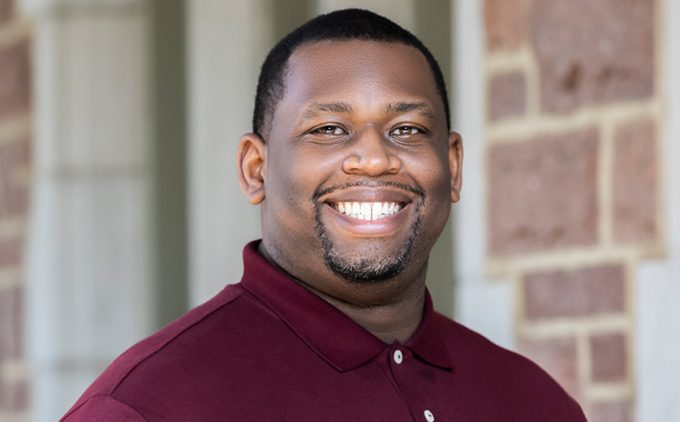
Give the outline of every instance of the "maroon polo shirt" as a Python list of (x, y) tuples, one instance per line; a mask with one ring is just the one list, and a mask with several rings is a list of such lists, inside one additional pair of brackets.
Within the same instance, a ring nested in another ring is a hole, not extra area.
[(131, 348), (114, 361), (65, 415), (63, 421), (455, 421), (562, 421), (567, 422), (586, 421), (581, 409), (554, 380), (529, 360), (495, 345), (483, 337), (434, 311), (429, 294), (426, 298), (422, 324), (407, 343), (385, 344), (328, 303), (301, 286), (289, 276), (267, 262), (257, 251), (257, 242), (251, 242), (244, 250), (244, 274), (240, 283), (228, 286), (212, 299)]

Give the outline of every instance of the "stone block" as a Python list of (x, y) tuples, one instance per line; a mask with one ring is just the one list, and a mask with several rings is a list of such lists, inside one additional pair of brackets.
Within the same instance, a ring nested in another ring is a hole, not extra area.
[(560, 270), (532, 273), (524, 276), (522, 280), (522, 290), (524, 298), (524, 315), (527, 320), (542, 320), (546, 319), (584, 317), (603, 314), (625, 312), (626, 294), (624, 268), (619, 265), (601, 265), (573, 270)]
[(613, 179), (613, 236), (616, 241), (624, 243), (651, 241), (656, 239), (658, 235), (657, 213), (658, 199), (658, 173), (656, 128), (654, 120), (642, 120), (622, 125), (616, 130), (615, 137)]
[(20, 42), (0, 48), (0, 119), (10, 118), (19, 115), (28, 111), (30, 106), (31, 89), (30, 42), (27, 38), (20, 41)]
[(0, 24), (4, 24), (12, 19), (14, 15), (15, 5), (15, 0), (0, 0)]
[(522, 339), (519, 343), (519, 349), (522, 354), (530, 358), (545, 370), (573, 397), (578, 401), (580, 393), (577, 365), (577, 349), (575, 337), (566, 337), (565, 338), (537, 339)]
[(597, 165), (599, 150), (598, 133), (593, 127), (539, 138), (519, 143), (502, 143), (491, 146), (489, 156), (489, 250), (492, 255), (509, 255), (593, 245), (598, 241)]
[(27, 212), (28, 200), (28, 181), (23, 178), (28, 172), (30, 156), (30, 142), (26, 139), (9, 142), (0, 143), (0, 218), (25, 214)]
[(633, 414), (632, 407), (629, 401), (612, 401), (610, 402), (602, 402), (596, 403), (590, 406), (590, 410), (588, 414), (588, 420), (591, 422), (629, 422), (633, 420)]
[(589, 341), (591, 361), (591, 379), (596, 382), (615, 382), (624, 381), (627, 376), (628, 355), (625, 336), (619, 332), (614, 334), (609, 334), (597, 335), (590, 337)]
[(492, 51), (495, 50), (516, 49), (524, 44), (528, 38), (527, 34), (528, 22), (528, 0), (486, 0), (484, 3), (484, 18), (485, 24), (487, 49)]
[(655, 41), (654, 0), (604, 0), (600, 1), (578, 0), (543, 0), (534, 2), (530, 16), (531, 39), (540, 67), (541, 101), (543, 111), (551, 112), (566, 112), (586, 104), (605, 104), (618, 101), (647, 98), (653, 95), (655, 86), (654, 73)]
[(15, 360), (19, 358), (23, 352), (22, 342), (23, 340), (22, 309), (22, 297), (20, 288), (16, 287), (14, 288), (8, 288), (0, 290), (0, 363), (4, 360)]
[(23, 242), (21, 239), (13, 238), (8, 239), (0, 239), (0, 268), (9, 268), (18, 267), (21, 263), (22, 256)]
[(23, 411), (28, 409), (29, 402), (28, 398), (29, 394), (29, 389), (28, 384), (25, 380), (14, 382), (4, 382), (0, 379), (0, 412), (4, 411), (15, 412)]
[(493, 76), (489, 81), (488, 90), (488, 117), (490, 121), (496, 121), (511, 117), (517, 117), (525, 114), (527, 106), (527, 84), (525, 75), (520, 71), (505, 73)]

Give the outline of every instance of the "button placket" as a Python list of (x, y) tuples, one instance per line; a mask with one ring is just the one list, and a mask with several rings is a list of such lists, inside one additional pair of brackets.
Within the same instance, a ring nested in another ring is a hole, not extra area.
[(418, 359), (413, 357), (412, 351), (405, 346), (398, 344), (394, 344), (389, 350), (387, 355), (391, 374), (398, 387), (401, 391), (413, 416), (420, 420), (417, 416), (420, 411), (426, 422), (435, 422), (435, 417), (431, 406), (434, 404), (430, 395), (426, 393), (423, 383), (419, 381), (422, 375), (422, 369), (419, 365), (424, 365)]

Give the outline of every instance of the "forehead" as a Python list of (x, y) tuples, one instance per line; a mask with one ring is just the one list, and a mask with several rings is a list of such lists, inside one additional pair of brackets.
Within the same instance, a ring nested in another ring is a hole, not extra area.
[(290, 56), (285, 77), (285, 87), (284, 102), (298, 103), (325, 98), (331, 100), (356, 101), (398, 101), (406, 97), (418, 98), (431, 103), (434, 108), (444, 108), (438, 96), (433, 74), (423, 54), (415, 48), (401, 43), (357, 40), (335, 40), (303, 44)]

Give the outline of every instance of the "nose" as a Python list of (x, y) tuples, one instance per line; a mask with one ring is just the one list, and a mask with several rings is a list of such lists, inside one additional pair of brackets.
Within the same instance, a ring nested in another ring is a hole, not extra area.
[(350, 174), (360, 174), (374, 177), (386, 174), (397, 174), (401, 169), (402, 163), (398, 156), (395, 155), (379, 131), (372, 127), (369, 127), (357, 134), (350, 151), (343, 161), (343, 172)]

